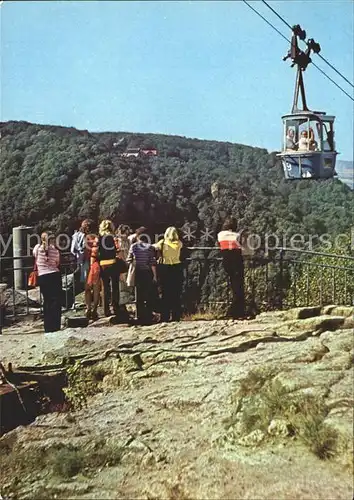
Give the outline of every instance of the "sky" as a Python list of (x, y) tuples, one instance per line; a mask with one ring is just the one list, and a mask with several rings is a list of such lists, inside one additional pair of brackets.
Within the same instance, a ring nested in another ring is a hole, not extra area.
[[(282, 60), (288, 49), (288, 44), (242, 1), (29, 1), (1, 2), (1, 120), (23, 120), (36, 123), (69, 126), (92, 131), (120, 131), (161, 133), (232, 142), (262, 147), (272, 151), (280, 149), (282, 132), (281, 116), (291, 111), (295, 74), (295, 69)], [(273, 1), (268, 2), (290, 25), (299, 24), (322, 46), (321, 54), (353, 83), (353, 48), (354, 2), (350, 0), (293, 0)], [(353, 102), (313, 67), (309, 66), (304, 75), (309, 107), (336, 116), (336, 144), (342, 160), (353, 160)], [(260, 1), (250, 1), (252, 5), (289, 38), (292, 32)], [(351, 96), (353, 89), (314, 54), (313, 60)]]

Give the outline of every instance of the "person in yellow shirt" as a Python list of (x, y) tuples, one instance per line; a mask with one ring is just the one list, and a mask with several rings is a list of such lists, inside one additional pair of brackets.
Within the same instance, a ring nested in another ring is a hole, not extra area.
[(181, 261), (181, 252), (183, 245), (179, 237), (177, 229), (171, 226), (167, 228), (164, 234), (164, 238), (157, 242), (154, 246), (158, 250), (160, 266), (159, 267), (159, 275), (162, 291), (162, 308), (161, 321), (168, 322), (172, 317), (172, 321), (180, 321), (181, 317), (181, 300), (183, 280), (183, 269)]

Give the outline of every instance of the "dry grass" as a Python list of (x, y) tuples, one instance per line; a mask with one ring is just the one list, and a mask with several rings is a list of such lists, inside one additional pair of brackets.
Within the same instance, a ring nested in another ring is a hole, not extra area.
[(167, 482), (167, 481), (160, 485), (161, 490), (158, 494), (154, 492), (149, 491), (145, 491), (145, 496), (147, 500), (159, 500), (162, 498), (165, 500), (195, 500), (195, 497), (191, 495), (187, 492), (185, 487), (181, 483), (179, 478), (177, 482), (171, 483)]
[(323, 422), (323, 417), (321, 414), (317, 414), (312, 410), (309, 411), (305, 411), (304, 415), (301, 416), (297, 427), (304, 442), (313, 453), (321, 459), (328, 459), (335, 456), (337, 452), (338, 442), (338, 432)]
[(269, 367), (267, 368), (260, 368), (250, 371), (247, 376), (242, 379), (238, 382), (236, 388), (236, 397), (242, 397), (249, 396), (258, 393), (268, 381), (272, 378), (280, 371), (273, 367)]
[(225, 319), (226, 312), (225, 307), (218, 305), (214, 307), (211, 306), (201, 307), (194, 313), (187, 314), (183, 316), (183, 321), (209, 321), (221, 319)]
[(51, 468), (54, 475), (63, 478), (70, 478), (76, 475), (81, 472), (85, 465), (85, 455), (83, 451), (72, 447), (65, 447), (53, 453), (48, 457), (48, 464)]
[(87, 406), (88, 398), (102, 391), (101, 390), (99, 379), (95, 372), (92, 368), (86, 368), (81, 365), (80, 362), (76, 362), (75, 364), (68, 366), (66, 370), (67, 378), (67, 386), (63, 390), (65, 394), (66, 400), (69, 406), (70, 410), (75, 411)]
[(240, 438), (247, 435), (256, 430), (262, 431), (269, 438), (268, 428), (272, 421), (280, 420), (286, 423), (287, 436), (300, 439), (319, 459), (328, 459), (333, 457), (337, 454), (339, 437), (338, 432), (324, 422), (329, 411), (322, 397), (310, 394), (306, 394), (300, 391), (290, 392), (279, 380), (273, 377), (278, 373), (276, 369), (271, 368), (266, 370), (253, 370), (237, 384), (236, 390), (232, 396), (233, 410), (229, 419), (225, 422), (227, 427), (236, 430), (236, 435)]
[[(125, 382), (126, 372), (130, 368), (123, 363), (117, 363), (113, 360), (108, 362), (99, 362), (94, 365), (86, 367), (77, 362), (66, 369), (67, 377), (67, 386), (63, 389), (69, 409), (73, 411), (79, 410), (86, 407), (89, 398), (107, 389), (107, 386), (114, 388), (122, 386)], [(107, 382), (103, 381), (107, 376)]]
[[(123, 456), (123, 448), (115, 445), (103, 442), (98, 444), (95, 450), (84, 448), (78, 448), (71, 445), (67, 446), (55, 447), (45, 450), (38, 448), (17, 449), (15, 448), (9, 453), (3, 455), (1, 461), (2, 475), (2, 487), (1, 494), (3, 497), (20, 498), (20, 493), (22, 485), (28, 486), (28, 480), (34, 480), (37, 474), (49, 478), (56, 478), (60, 480), (67, 480), (81, 473), (86, 475), (91, 473), (100, 468), (106, 466), (115, 466), (120, 464)], [(51, 498), (49, 490), (46, 498)]]
[(222, 316), (214, 313), (212, 312), (195, 312), (197, 313), (185, 315), (183, 318), (184, 321), (210, 321), (220, 319), (222, 319)]

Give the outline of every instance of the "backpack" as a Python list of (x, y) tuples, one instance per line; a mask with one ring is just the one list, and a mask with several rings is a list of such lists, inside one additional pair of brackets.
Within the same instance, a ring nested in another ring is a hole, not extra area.
[(85, 247), (85, 234), (80, 231), (76, 231), (73, 236), (72, 241), (71, 248), (71, 252), (76, 258), (78, 262), (81, 262), (83, 259)]
[(114, 237), (113, 235), (107, 235), (103, 236), (99, 236), (99, 244), (98, 253), (99, 261), (113, 260), (116, 259), (116, 251), (117, 253)]

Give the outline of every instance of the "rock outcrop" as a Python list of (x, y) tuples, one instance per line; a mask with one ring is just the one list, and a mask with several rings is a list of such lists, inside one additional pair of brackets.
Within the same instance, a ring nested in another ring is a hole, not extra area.
[[(114, 326), (102, 320), (100, 326), (66, 330), (46, 337), (40, 334), (9, 336), (3, 335), (0, 340), (6, 348), (4, 361), (17, 361), (17, 365), (48, 366), (53, 369), (63, 369), (69, 355), (83, 373), (70, 395), (74, 398), (86, 388), (96, 395), (88, 397), (85, 405), (71, 413), (55, 413), (39, 416), (32, 425), (14, 430), (0, 440), (0, 448), (11, 450), (6, 457), (3, 496), (12, 492), (18, 498), (102, 498), (186, 499), (190, 498), (289, 499), (352, 499), (353, 406), (354, 334), (353, 309), (332, 306), (261, 315), (252, 321), (205, 321), (162, 324), (146, 327)], [(25, 452), (27, 456), (41, 456), (38, 466), (21, 461)], [(57, 466), (59, 459), (67, 468)]]

